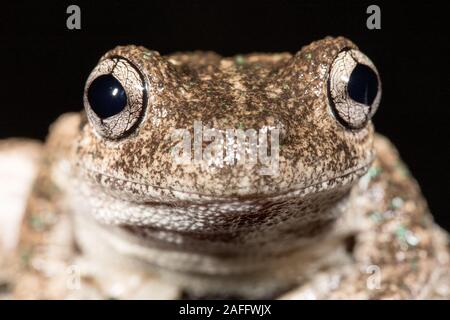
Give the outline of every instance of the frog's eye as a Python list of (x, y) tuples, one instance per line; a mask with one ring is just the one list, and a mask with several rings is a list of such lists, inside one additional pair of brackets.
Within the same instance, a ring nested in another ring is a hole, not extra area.
[(377, 71), (374, 65), (369, 58), (359, 51), (354, 49), (344, 49), (337, 55), (332, 64), (329, 73), (327, 87), (329, 102), (334, 115), (339, 122), (346, 127), (352, 129), (358, 129), (364, 127), (376, 111), (380, 101), (381, 95), (381, 82)]
[(147, 94), (145, 78), (135, 65), (126, 59), (121, 57), (113, 57), (104, 60), (99, 63), (90, 74), (85, 86), (84, 103), (87, 115), (96, 132), (102, 136), (109, 139), (119, 139), (135, 131), (142, 120), (146, 110), (147, 98)]

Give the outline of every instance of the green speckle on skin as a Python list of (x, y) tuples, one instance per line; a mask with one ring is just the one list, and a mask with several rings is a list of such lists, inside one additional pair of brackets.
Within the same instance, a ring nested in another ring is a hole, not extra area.
[(395, 233), (398, 239), (402, 241), (405, 241), (405, 237), (407, 232), (407, 230), (404, 225), (400, 224), (395, 231)]
[(46, 225), (44, 221), (40, 216), (36, 215), (32, 215), (29, 219), (28, 221), (33, 230), (38, 231), (43, 231), (46, 227)]
[(399, 197), (395, 197), (391, 200), (390, 207), (392, 209), (398, 209), (402, 207), (404, 203), (403, 199)]
[(310, 60), (312, 57), (311, 53), (305, 53), (304, 56), (306, 59)]
[(395, 166), (395, 169), (399, 171), (401, 175), (405, 177), (409, 177), (410, 175), (410, 173), (408, 169), (402, 162), (397, 162)]
[(370, 178), (374, 178), (378, 176), (382, 171), (382, 168), (380, 167), (372, 167), (368, 170), (368, 174)]
[(237, 129), (239, 129), (244, 130), (244, 126), (242, 122), (238, 123), (235, 127)]
[(245, 64), (245, 60), (243, 56), (241, 55), (237, 55), (235, 58), (235, 63), (239, 66), (241, 66)]
[(383, 221), (383, 217), (381, 213), (377, 211), (375, 211), (370, 214), (370, 218), (376, 223), (379, 223)]
[(291, 89), (290, 88), (288, 84), (284, 84), (283, 87), (283, 89), (287, 91), (287, 90)]
[(143, 58), (147, 60), (151, 58), (152, 57), (152, 53), (149, 51), (144, 51), (143, 54)]
[(412, 231), (407, 229), (404, 225), (399, 225), (395, 232), (398, 239), (405, 244), (407, 244), (413, 247), (418, 245), (420, 240)]
[(27, 249), (22, 250), (20, 257), (21, 262), (23, 266), (28, 267), (29, 267), (30, 263), (32, 250), (27, 248)]

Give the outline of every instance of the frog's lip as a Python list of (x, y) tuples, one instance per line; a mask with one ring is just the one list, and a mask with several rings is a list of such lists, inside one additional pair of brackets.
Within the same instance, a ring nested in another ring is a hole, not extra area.
[[(131, 202), (144, 203), (168, 203), (176, 201), (197, 201), (201, 202), (206, 201), (224, 201), (260, 198), (263, 197), (269, 197), (273, 199), (289, 196), (303, 196), (311, 193), (345, 186), (350, 184), (367, 172), (373, 161), (373, 158), (365, 164), (348, 170), (344, 173), (321, 181), (304, 186), (298, 185), (286, 190), (272, 190), (268, 189), (258, 193), (248, 193), (248, 188), (230, 191), (229, 195), (223, 196), (215, 194), (210, 194), (172, 189), (174, 188), (157, 186), (122, 178), (116, 177), (106, 173), (82, 166), (85, 172), (98, 186), (107, 190), (109, 194), (116, 198)], [(119, 191), (113, 186), (119, 183), (124, 189)], [(117, 190), (111, 192), (111, 189)]]

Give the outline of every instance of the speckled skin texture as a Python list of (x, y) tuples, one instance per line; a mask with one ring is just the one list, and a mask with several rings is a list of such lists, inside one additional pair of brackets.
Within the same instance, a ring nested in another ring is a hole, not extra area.
[[(48, 254), (51, 235), (59, 232), (63, 258), (58, 253), (54, 259), (64, 265), (89, 265), (81, 274), (85, 290), (77, 291), (80, 296), (132, 298), (136, 289), (110, 294), (104, 282), (124, 283), (124, 278), (139, 274), (142, 278), (140, 287), (155, 288), (155, 283), (167, 289), (167, 298), (180, 298), (185, 291), (190, 296), (273, 297), (288, 290), (287, 298), (386, 298), (445, 297), (449, 287), (447, 237), (434, 225), (416, 184), (405, 172), (395, 150), (384, 138), (376, 136), (370, 120), (358, 129), (345, 128), (335, 117), (330, 107), (327, 84), (330, 67), (338, 53), (345, 48), (357, 50), (356, 46), (344, 37), (320, 39), (295, 54), (252, 54), (227, 58), (208, 52), (178, 53), (167, 56), (136, 46), (117, 47), (103, 56), (87, 83), (113, 65), (114, 57), (121, 57), (133, 65), (132, 69), (118, 70), (118, 77), (130, 77), (130, 85), (145, 90), (131, 98), (138, 102), (127, 113), (108, 123), (96, 120), (85, 97), (86, 113), (65, 115), (53, 126), (46, 146), (47, 156), (29, 202), (27, 217), (23, 225), (21, 249), (33, 257), (34, 248), (43, 246)], [(229, 128), (254, 128), (275, 127), (280, 129), (279, 175), (260, 175), (259, 165), (237, 164), (229, 166), (175, 165), (172, 156), (171, 130), (178, 128), (192, 129), (194, 121), (202, 121), (203, 125), (223, 131)], [(26, 270), (18, 279), (16, 296), (27, 296), (25, 288), (30, 285), (39, 288), (37, 297), (58, 297), (71, 296), (58, 277), (35, 276), (37, 271), (27, 257)], [(384, 273), (381, 285), (374, 289), (368, 287), (366, 268), (375, 265)], [(31, 217), (41, 217), (42, 212), (52, 212), (55, 218), (38, 231), (29, 222)], [(317, 278), (322, 275), (329, 278), (324, 286)], [(446, 288), (435, 289), (438, 283), (447, 284)], [(154, 297), (141, 289), (142, 297)], [(143, 111), (138, 107), (143, 98)]]

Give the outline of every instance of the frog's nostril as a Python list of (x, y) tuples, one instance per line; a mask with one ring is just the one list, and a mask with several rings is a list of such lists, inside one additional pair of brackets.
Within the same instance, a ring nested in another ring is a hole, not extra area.
[(87, 97), (91, 108), (97, 115), (99, 117), (103, 119), (110, 117), (119, 113), (127, 106), (127, 96), (125, 90), (119, 81), (115, 77), (110, 74), (106, 74), (100, 76), (93, 80), (89, 87)]

